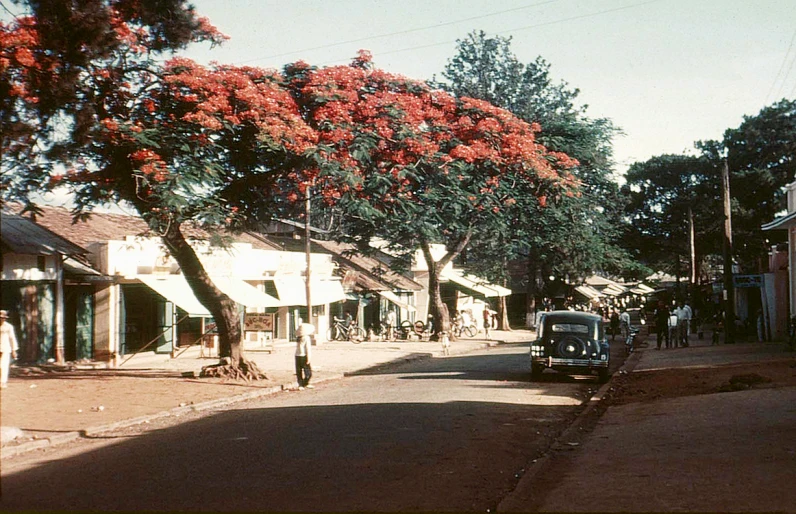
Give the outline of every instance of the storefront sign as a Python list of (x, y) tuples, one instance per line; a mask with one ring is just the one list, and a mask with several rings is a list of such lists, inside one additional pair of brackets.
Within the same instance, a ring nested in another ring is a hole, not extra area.
[(763, 276), (758, 274), (756, 275), (733, 275), (733, 281), (735, 288), (753, 288), (758, 287), (758, 288), (763, 286)]
[(274, 313), (246, 313), (244, 321), (244, 331), (255, 331), (272, 332), (274, 329)]

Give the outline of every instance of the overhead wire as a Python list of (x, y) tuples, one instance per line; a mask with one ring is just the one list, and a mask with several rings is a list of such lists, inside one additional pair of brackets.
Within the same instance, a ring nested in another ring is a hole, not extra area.
[[(562, 23), (601, 15), (659, 2), (662, 0), (649, 0), (647, 1), (605, 10), (592, 13), (554, 20), (502, 31), (496, 32), (496, 34), (501, 34), (512, 33), (539, 27)], [(446, 40), (446, 41), (416, 46), (409, 47), (383, 52), (379, 52), (379, 56), (389, 55), (413, 50), (417, 50), (452, 44), (457, 42), (457, 40)], [(319, 65), (326, 65), (342, 61), (344, 59), (338, 59), (321, 63)]]
[[(796, 41), (796, 29), (795, 29), (784, 57), (781, 65), (765, 98), (765, 104), (768, 104), (775, 87), (779, 81), (780, 77), (788, 62), (789, 57)], [(795, 53), (788, 72), (784, 78), (782, 84), (784, 85), (787, 75), (789, 75), (794, 63), (796, 60), (796, 53)], [(780, 85), (780, 89), (777, 91), (782, 91), (782, 85)]]
[(270, 56), (253, 58), (242, 61), (238, 61), (238, 64), (242, 64), (256, 61), (273, 59), (290, 55), (339, 46), (382, 38), (422, 31), (466, 22), (518, 11), (540, 6), (547, 4), (555, 3), (559, 0), (548, 0), (544, 1), (504, 10), (485, 14), (422, 27), (354, 39), (302, 49), (284, 53), (276, 54)]

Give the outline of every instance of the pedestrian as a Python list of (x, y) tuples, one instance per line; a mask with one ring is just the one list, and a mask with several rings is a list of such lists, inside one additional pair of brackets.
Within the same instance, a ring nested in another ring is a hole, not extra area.
[(612, 340), (614, 340), (616, 335), (619, 331), (620, 322), (619, 315), (616, 309), (612, 309), (610, 316), (610, 325), (612, 336)]
[(485, 305), (483, 313), (483, 325), (486, 339), (490, 338), (491, 315), (489, 308)]
[(311, 337), (315, 330), (314, 326), (306, 323), (302, 323), (297, 330), (295, 362), (296, 373), (299, 391), (308, 388), (315, 388), (309, 383), (312, 376), (311, 359)]
[(5, 310), (0, 310), (0, 388), (6, 388), (8, 380), (11, 360), (16, 359), (18, 350), (18, 343), (13, 325), (8, 320), (8, 312)]
[(461, 324), (462, 328), (471, 326), (473, 324), (472, 319), (470, 313), (466, 310), (462, 310), (460, 314), (460, 316)]
[(619, 316), (621, 330), (623, 339), (627, 339), (629, 333), (631, 321), (630, 314), (625, 309)]
[(671, 343), (671, 347), (676, 348), (678, 347), (679, 340), (678, 333), (678, 317), (675, 311), (669, 311), (668, 330), (668, 336)]
[(657, 334), (657, 348), (659, 351), (665, 338), (666, 341), (666, 348), (670, 348), (669, 329), (668, 327), (670, 314), (668, 309), (663, 302), (659, 302), (658, 307), (655, 312), (655, 319)]
[(720, 335), (723, 330), (723, 312), (716, 312), (713, 317), (713, 323), (712, 338), (711, 345), (718, 345), (720, 342)]
[(397, 327), (397, 318), (395, 310), (389, 309), (387, 316), (387, 337), (389, 341), (394, 340), (395, 334)]
[(688, 325), (690, 321), (690, 315), (689, 313), (690, 309), (686, 309), (684, 302), (680, 301), (674, 313), (677, 318), (677, 323), (676, 334), (678, 343), (682, 347), (688, 347)]
[(687, 327), (686, 341), (688, 342), (689, 337), (692, 332), (692, 326), (694, 318), (694, 314), (693, 310), (686, 300), (683, 307), (686, 313)]

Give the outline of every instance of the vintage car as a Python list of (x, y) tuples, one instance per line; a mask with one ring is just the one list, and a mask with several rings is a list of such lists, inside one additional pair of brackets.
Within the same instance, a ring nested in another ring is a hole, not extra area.
[(569, 311), (551, 311), (543, 315), (537, 328), (537, 339), (531, 343), (530, 354), (532, 379), (538, 379), (546, 368), (569, 374), (591, 374), (596, 371), (601, 382), (606, 382), (609, 377), (608, 367), (610, 358), (609, 343), (606, 336), (601, 316), (589, 313)]

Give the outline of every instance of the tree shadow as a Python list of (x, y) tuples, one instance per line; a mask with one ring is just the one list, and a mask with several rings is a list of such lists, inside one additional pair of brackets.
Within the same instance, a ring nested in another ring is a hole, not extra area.
[(232, 410), (146, 433), (136, 438), (122, 437), (114, 444), (3, 476), (0, 510), (113, 511), (388, 511), (488, 510), (515, 487), (522, 470), (530, 460), (537, 457), (574, 415), (577, 408), (482, 401), (455, 401), (438, 403), (362, 403), (322, 406), (295, 406)]

